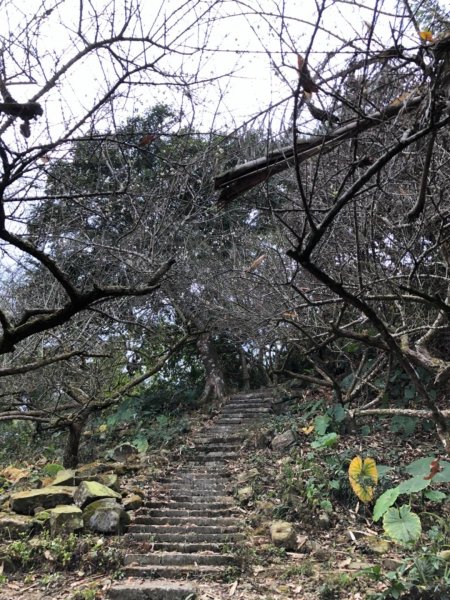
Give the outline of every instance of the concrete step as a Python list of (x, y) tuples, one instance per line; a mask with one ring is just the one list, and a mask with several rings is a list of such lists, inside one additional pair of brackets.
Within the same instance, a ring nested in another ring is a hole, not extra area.
[(216, 501), (208, 503), (202, 502), (177, 502), (157, 501), (153, 501), (146, 503), (145, 508), (152, 509), (154, 508), (159, 509), (165, 508), (163, 509), (200, 510), (220, 510), (229, 509), (234, 506), (234, 501), (233, 503), (230, 498), (227, 502), (218, 502)]
[(229, 496), (221, 496), (214, 494), (197, 494), (171, 494), (170, 498), (166, 500), (166, 505), (168, 506), (174, 502), (178, 503), (199, 504), (197, 503), (210, 504), (208, 503), (215, 504), (219, 503), (224, 504), (233, 504), (234, 500)]
[(191, 517), (210, 517), (208, 518), (224, 517), (226, 518), (239, 515), (238, 514), (237, 510), (233, 512), (233, 508), (231, 507), (227, 509), (221, 509), (211, 510), (207, 508), (190, 510), (162, 508), (160, 509), (150, 509), (145, 512), (139, 512), (135, 518), (135, 523), (138, 518), (155, 518), (162, 517), (167, 518), (172, 517), (176, 518), (181, 517), (193, 518)]
[(213, 525), (218, 527), (225, 526), (232, 526), (237, 527), (240, 522), (238, 519), (231, 517), (189, 516), (161, 516), (157, 517), (153, 516), (140, 516), (135, 518), (132, 524), (135, 525), (167, 525), (171, 524), (179, 526), (190, 526), (188, 525), (202, 526)]
[[(151, 542), (152, 551), (157, 552), (176, 552), (185, 554), (186, 553), (197, 553), (208, 552), (219, 553), (224, 552), (224, 548), (228, 547), (228, 543), (218, 542)], [(144, 541), (148, 544), (148, 538)]]
[(193, 552), (189, 553), (165, 552), (155, 552), (151, 554), (129, 554), (125, 557), (124, 566), (170, 565), (222, 565), (220, 566), (236, 564), (236, 559), (233, 555), (216, 553), (204, 554)]
[(167, 581), (152, 581), (130, 580), (125, 582), (116, 583), (107, 591), (107, 598), (110, 600), (187, 600), (185, 599), (194, 600), (196, 597), (196, 587), (185, 582)]
[(159, 539), (161, 534), (163, 535), (168, 534), (199, 535), (206, 534), (225, 534), (225, 535), (237, 533), (241, 532), (241, 527), (235, 524), (229, 525), (198, 525), (194, 524), (186, 525), (176, 525), (138, 524), (132, 523), (128, 529), (128, 533), (146, 533), (155, 536), (156, 539)]
[(197, 577), (208, 576), (216, 576), (225, 573), (227, 568), (226, 566), (210, 565), (191, 565), (187, 566), (183, 565), (152, 565), (148, 566), (124, 567), (124, 572), (125, 576), (145, 578), (153, 578), (157, 577), (162, 578), (183, 578), (195, 576)]
[(242, 533), (231, 533), (227, 534), (223, 533), (196, 533), (192, 532), (183, 534), (181, 533), (174, 533), (158, 534), (157, 539), (153, 540), (154, 535), (147, 532), (136, 532), (132, 533), (131, 531), (127, 534), (131, 541), (156, 543), (167, 542), (175, 544), (197, 543), (202, 543), (206, 542), (211, 543), (228, 544), (245, 539)]

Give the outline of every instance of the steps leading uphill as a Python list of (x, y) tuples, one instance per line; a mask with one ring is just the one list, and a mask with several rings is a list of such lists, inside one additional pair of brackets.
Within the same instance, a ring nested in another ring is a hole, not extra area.
[[(157, 482), (157, 493), (136, 513), (125, 542), (130, 550), (126, 555), (124, 571), (126, 580), (111, 587), (108, 597), (112, 600), (192, 600), (196, 597), (195, 579), (220, 577), (231, 567), (236, 564), (233, 551), (244, 539), (238, 508), (229, 491), (230, 483), (227, 462), (236, 459), (250, 428), (269, 415), (271, 411), (271, 396), (253, 393), (232, 396), (222, 409), (213, 425), (199, 433), (194, 441), (194, 446), (179, 465)], [(190, 580), (182, 582), (180, 578)]]

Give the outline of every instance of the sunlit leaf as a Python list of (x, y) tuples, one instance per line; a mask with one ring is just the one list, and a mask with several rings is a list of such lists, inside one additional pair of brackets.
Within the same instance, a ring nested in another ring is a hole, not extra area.
[(424, 30), (419, 32), (420, 38), (424, 41), (429, 42), (433, 42), (433, 35), (431, 31), (427, 30)]
[(307, 435), (311, 434), (314, 430), (315, 428), (314, 424), (310, 424), (309, 426), (303, 427), (301, 428), (301, 432)]
[(366, 458), (363, 460), (360, 456), (356, 456), (350, 463), (348, 473), (351, 486), (354, 492), (361, 501), (365, 503), (369, 502), (373, 499), (375, 487), (378, 481), (378, 474), (375, 461), (371, 458)]
[(404, 505), (398, 508), (390, 508), (385, 514), (383, 518), (383, 526), (386, 533), (394, 540), (403, 544), (414, 542), (418, 540), (421, 534), (421, 524), (420, 519), (417, 514), (413, 513), (409, 505)]
[(395, 502), (400, 493), (398, 486), (397, 487), (386, 490), (377, 500), (374, 507), (373, 514), (373, 521), (377, 522)]

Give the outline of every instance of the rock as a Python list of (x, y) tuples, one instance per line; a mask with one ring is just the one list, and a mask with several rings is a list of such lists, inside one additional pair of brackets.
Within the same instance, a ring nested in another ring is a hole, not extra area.
[(237, 482), (240, 483), (244, 483), (249, 480), (253, 478), (257, 477), (261, 474), (257, 468), (252, 468), (247, 472), (239, 473), (237, 476)]
[(325, 512), (323, 512), (319, 514), (317, 521), (318, 526), (322, 529), (329, 529), (331, 526), (331, 521), (329, 515)]
[(274, 545), (282, 547), (288, 550), (295, 550), (297, 543), (296, 538), (296, 534), (294, 528), (292, 524), (284, 521), (275, 521), (270, 524), (270, 530), (271, 540)]
[(91, 503), (97, 500), (105, 498), (109, 498), (121, 500), (121, 494), (102, 484), (95, 481), (83, 481), (78, 487), (74, 495), (74, 501), (76, 505), (82, 508)]
[(122, 506), (117, 503), (114, 499), (106, 498), (94, 502), (88, 505), (83, 512), (83, 521), (86, 528), (92, 531), (102, 533), (123, 533), (131, 520), (129, 515)]
[(267, 500), (261, 500), (256, 502), (256, 507), (258, 511), (266, 515), (270, 515), (274, 509), (275, 508), (275, 504), (271, 501)]
[(120, 492), (118, 476), (116, 473), (104, 473), (99, 475), (97, 479), (100, 483), (112, 489), (117, 492)]
[(0, 512), (0, 536), (2, 540), (6, 540), (17, 539), (30, 532), (33, 526), (33, 518), (27, 516), (14, 514), (10, 513)]
[(33, 515), (35, 507), (52, 508), (60, 504), (71, 504), (74, 500), (74, 494), (77, 488), (68, 486), (50, 486), (45, 488), (14, 493), (10, 498), (10, 506), (13, 511), (20, 514)]
[(252, 498), (253, 494), (253, 489), (251, 486), (247, 486), (237, 490), (237, 496), (239, 501), (242, 502), (246, 502), (250, 500)]
[(267, 448), (270, 444), (273, 434), (273, 430), (259, 430), (255, 435), (253, 440), (253, 444), (255, 449), (262, 449)]
[(365, 545), (375, 554), (382, 555), (387, 553), (390, 549), (391, 545), (389, 541), (380, 538), (372, 535), (373, 536), (366, 536), (363, 540)]
[(33, 518), (34, 533), (38, 534), (45, 530), (49, 530), (50, 518), (50, 511), (42, 510), (39, 512), (35, 513), (34, 520)]
[(126, 442), (116, 447), (113, 451), (113, 456), (114, 460), (119, 461), (126, 461), (130, 459), (135, 457), (139, 452), (137, 448), (131, 444)]
[(280, 434), (279, 434), (272, 439), (271, 446), (273, 450), (279, 452), (287, 449), (295, 443), (296, 439), (294, 433), (290, 430), (288, 430)]
[(58, 472), (56, 476), (53, 480), (51, 484), (53, 486), (58, 486), (62, 485), (75, 486), (79, 485), (81, 479), (76, 476), (75, 470), (69, 469), (63, 469)]
[(79, 530), (83, 528), (83, 523), (82, 510), (76, 506), (64, 505), (60, 505), (50, 510), (50, 529), (53, 536), (59, 535), (65, 533), (71, 533)]
[(131, 495), (124, 498), (123, 501), (123, 506), (126, 511), (136, 510), (142, 506), (143, 502), (143, 501), (142, 497), (136, 494), (131, 494)]

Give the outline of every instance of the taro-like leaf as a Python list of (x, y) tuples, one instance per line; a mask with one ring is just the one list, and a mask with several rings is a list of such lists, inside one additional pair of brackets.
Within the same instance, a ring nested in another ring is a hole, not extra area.
[(378, 481), (378, 474), (375, 461), (371, 458), (366, 458), (363, 460), (360, 456), (356, 456), (350, 463), (348, 473), (351, 486), (354, 492), (360, 500), (364, 503), (370, 502), (373, 498), (374, 494), (374, 489)]
[(374, 507), (373, 514), (373, 521), (377, 522), (395, 502), (400, 493), (398, 486), (397, 487), (386, 490), (377, 500)]
[(417, 476), (400, 483), (399, 488), (399, 494), (409, 494), (418, 492), (424, 489), (429, 486), (431, 480), (427, 480), (420, 476)]
[(419, 516), (411, 511), (410, 505), (404, 505), (398, 508), (392, 507), (388, 509), (383, 518), (383, 526), (386, 534), (398, 543), (405, 544), (417, 541), (421, 534), (421, 522)]

